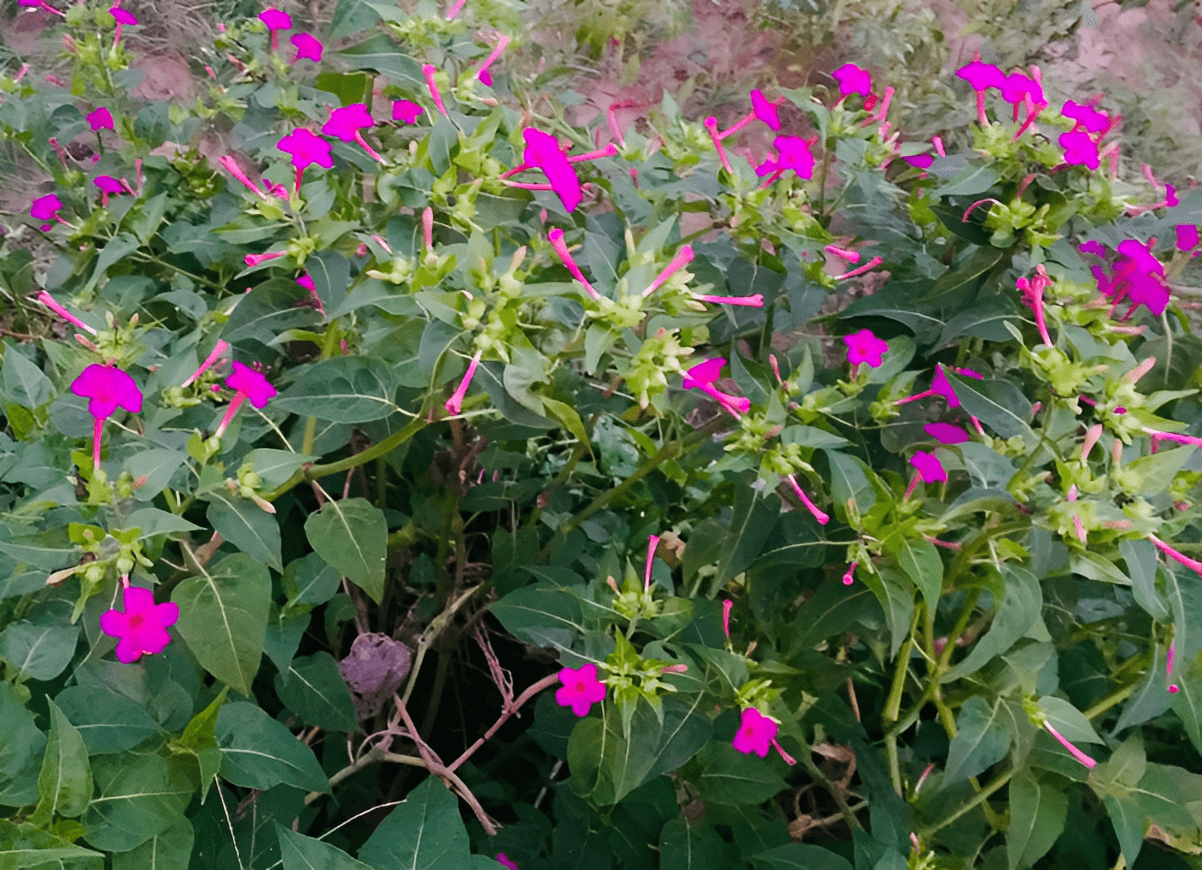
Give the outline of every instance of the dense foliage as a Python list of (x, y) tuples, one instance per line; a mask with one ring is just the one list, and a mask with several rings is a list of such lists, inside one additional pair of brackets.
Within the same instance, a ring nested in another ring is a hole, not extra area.
[[(6, 337), (0, 364), (0, 783), (2, 867), (237, 867), (805, 868), (1193, 866), (1202, 850), (1202, 572), (1197, 517), (1202, 350), (1186, 315), (1202, 213), (1202, 193), (1126, 186), (1105, 100), (1048, 105), (1038, 70), (1004, 70), (974, 60), (951, 83), (973, 118), (971, 150), (945, 154), (944, 139), (909, 141), (888, 87), (852, 63), (831, 72), (830, 86), (749, 94), (749, 115), (730, 129), (682, 116), (671, 96), (630, 130), (610, 115), (589, 131), (570, 128), (548, 84), (505, 62), (514, 12), (488, 2), (409, 12), (372, 0), (344, 0), (320, 41), (277, 10), (230, 23), (203, 55), (210, 81), (193, 106), (138, 101), (122, 32), (140, 25), (126, 10), (82, 4), (59, 11), (71, 81), (22, 68), (0, 75), (0, 127), (19, 160), (54, 179), (6, 229), (0, 260), (4, 293), (55, 318), (53, 331)], [(733, 147), (748, 124), (772, 129), (774, 151), (751, 162)], [(43, 237), (56, 251), (46, 269), (33, 256)]]

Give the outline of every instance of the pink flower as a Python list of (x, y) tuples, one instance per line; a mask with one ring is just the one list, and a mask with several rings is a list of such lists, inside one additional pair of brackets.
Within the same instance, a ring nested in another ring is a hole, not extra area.
[(229, 344), (225, 341), (219, 338), (213, 350), (197, 369), (181, 386), (185, 387), (189, 386), (194, 382), (210, 367), (229, 350)]
[(396, 121), (400, 120), (408, 124), (413, 124), (424, 111), (424, 109), (421, 105), (409, 100), (393, 101), (392, 112), (392, 120)]
[(143, 396), (132, 377), (119, 369), (91, 363), (70, 385), (70, 391), (78, 396), (89, 399), (88, 411), (94, 417), (93, 448), (94, 468), (100, 468), (100, 450), (104, 421), (120, 407), (132, 413), (141, 413)]
[(50, 230), (54, 224), (49, 221), (63, 221), (57, 212), (63, 208), (63, 204), (55, 194), (49, 194), (32, 201), (30, 214), (34, 219), (47, 222), (42, 225), (40, 229), (44, 232)]
[(644, 586), (644, 592), (648, 592), (650, 588), (652, 568), (657, 547), (660, 540), (659, 536), (650, 535), (645, 567)]
[(606, 685), (598, 680), (596, 664), (587, 663), (578, 669), (564, 668), (559, 673), (559, 678), (563, 686), (556, 691), (556, 701), (560, 706), (571, 707), (574, 713), (579, 717), (587, 716), (592, 704), (603, 701), (606, 692)]
[(750, 91), (750, 97), (754, 115), (773, 130), (778, 132), (782, 126), (779, 116), (777, 105), (767, 100), (759, 89)]
[(838, 82), (841, 95), (846, 97), (854, 93), (868, 97), (871, 93), (871, 77), (868, 72), (852, 63), (846, 63), (830, 75)]
[(233, 370), (224, 383), (227, 388), (235, 390), (235, 396), (231, 401), (214, 435), (219, 438), (223, 435), (242, 403), (248, 398), (254, 407), (262, 409), (277, 392), (261, 373), (234, 360), (232, 364)]
[(559, 197), (566, 211), (571, 212), (578, 206), (582, 199), (581, 187), (578, 177), (556, 139), (553, 135), (531, 128), (525, 128), (523, 134), (526, 144), (523, 154), (523, 163), (526, 167), (542, 169), (554, 191)]
[(926, 434), (946, 445), (951, 445), (964, 443), (970, 440), (969, 435), (959, 427), (948, 423), (939, 422), (924, 425), (923, 429)]
[(126, 585), (123, 591), (124, 611), (108, 610), (100, 616), (100, 629), (109, 636), (120, 638), (116, 647), (116, 656), (122, 663), (132, 663), (141, 656), (161, 653), (172, 640), (166, 629), (177, 621), (179, 616), (179, 606), (171, 601), (156, 606), (152, 590)]
[(758, 176), (772, 175), (772, 181), (788, 170), (793, 170), (801, 179), (809, 179), (812, 175), (815, 159), (810, 150), (812, 142), (795, 136), (777, 136), (772, 143), (778, 153), (776, 159), (768, 158), (755, 169)]
[(492, 51), (486, 58), (477, 74), (478, 79), (487, 86), (491, 87), (493, 82), (488, 69), (504, 50), (510, 42), (510, 37), (501, 34), (497, 44)]
[(37, 300), (60, 316), (65, 320), (82, 329), (94, 335), (98, 332), (92, 327), (80, 320), (65, 309), (55, 300), (50, 295), (47, 291), (43, 290), (37, 294)]
[(733, 600), (727, 599), (722, 602), (722, 616), (724, 633), (728, 641), (730, 640), (730, 615), (734, 604)]
[(1076, 128), (1060, 135), (1057, 140), (1059, 144), (1065, 151), (1064, 162), (1071, 165), (1085, 165), (1091, 170), (1097, 170), (1100, 165), (1100, 160), (1097, 142), (1086, 132), (1081, 129)]
[(829, 515), (819, 509), (801, 488), (797, 482), (794, 475), (790, 474), (786, 478), (792, 486), (796, 494), (810, 513), (811, 513), (820, 525), (826, 525), (830, 519)]
[(86, 119), (93, 131), (98, 131), (102, 129), (115, 130), (114, 120), (108, 108), (102, 106), (97, 108), (86, 116)]
[(1176, 247), (1182, 251), (1189, 251), (1199, 246), (1199, 230), (1197, 226), (1192, 224), (1180, 224), (1175, 226), (1176, 238)]
[(1106, 112), (1098, 110), (1093, 105), (1082, 105), (1068, 99), (1063, 105), (1061, 112), (1063, 116), (1075, 122), (1074, 126), (1078, 126), (1091, 133), (1104, 133), (1108, 131), (1111, 125), (1111, 119)]
[(682, 384), (683, 389), (698, 389), (710, 396), (735, 417), (750, 410), (750, 400), (744, 397), (736, 397), (720, 392), (711, 384), (719, 378), (722, 367), (726, 364), (725, 358), (711, 358), (703, 361), (693, 366), (684, 374)]
[(324, 46), (318, 39), (309, 34), (303, 33), (297, 33), (292, 36), (290, 41), (297, 51), (296, 55), (293, 60), (293, 64), (302, 59), (306, 59), (318, 63), (322, 60)]
[(102, 207), (106, 207), (110, 194), (119, 194), (124, 192), (124, 188), (121, 182), (117, 179), (108, 175), (101, 175), (93, 179), (93, 183), (102, 193)]
[(511, 860), (503, 853), (498, 853), (496, 857), (497, 862), (508, 869), (506, 870), (519, 870), (518, 865)]
[(245, 265), (249, 268), (253, 268), (258, 266), (267, 261), (285, 256), (286, 251), (276, 251), (272, 252), (267, 252), (260, 254), (247, 254), (244, 258)]
[(258, 17), (268, 28), (271, 38), (271, 47), (273, 52), (278, 50), (278, 32), (290, 29), (292, 25), (291, 17), (280, 9), (268, 8), (261, 13)]
[(1000, 88), (1005, 77), (998, 67), (990, 64), (985, 64), (980, 61), (980, 53), (977, 51), (972, 62), (956, 71), (956, 76), (968, 82), (975, 92), (979, 123), (984, 126), (988, 124), (984, 103), (984, 91), (990, 88)]
[(114, 18), (118, 25), (137, 25), (139, 20), (131, 13), (117, 6), (109, 8), (110, 15)]
[(889, 350), (886, 342), (876, 337), (870, 329), (866, 328), (842, 338), (846, 346), (848, 363), (854, 367), (865, 362), (872, 368), (879, 367), (882, 363), (882, 355)]
[(303, 173), (305, 168), (315, 163), (323, 168), (332, 168), (333, 160), (330, 152), (331, 144), (306, 128), (297, 128), (280, 139), (277, 144), (278, 149), (290, 155), (295, 169), (296, 177), (294, 190), (298, 193)]
[(693, 248), (689, 245), (684, 245), (669, 264), (651, 283), (642, 293), (643, 298), (648, 296), (662, 285), (668, 278), (691, 262), (694, 256)]
[(939, 459), (933, 454), (922, 451), (917, 451), (909, 462), (918, 472), (922, 479), (926, 483), (943, 482), (947, 480), (947, 473)]
[(1043, 723), (1046, 730), (1070, 752), (1074, 758), (1088, 768), (1092, 769), (1097, 765), (1097, 761), (1084, 753), (1064, 737), (1049, 723), (1046, 721)]
[(474, 376), (483, 352), (478, 350), (469, 363), (467, 371), (459, 386), (450, 398), (443, 404), (449, 414), (456, 415), (460, 413), (467, 390)]
[(354, 141), (378, 162), (385, 162), (383, 158), (370, 147), (363, 138), (361, 130), (373, 127), (375, 123), (364, 103), (358, 103), (332, 110), (330, 119), (322, 126), (321, 133), (349, 142)]
[(753, 707), (747, 707), (742, 710), (740, 727), (732, 743), (737, 751), (747, 754), (754, 753), (762, 758), (766, 758), (770, 747), (779, 729), (778, 723), (763, 715)]

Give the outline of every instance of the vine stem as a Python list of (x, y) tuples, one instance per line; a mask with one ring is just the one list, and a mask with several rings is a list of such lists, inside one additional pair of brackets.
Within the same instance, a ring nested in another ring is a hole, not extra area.
[(1012, 769), (1001, 774), (979, 792), (948, 816), (934, 824), (923, 828), (918, 833), (919, 838), (925, 838), (960, 818), (985, 801), (995, 792), (1008, 783), (1018, 770)]

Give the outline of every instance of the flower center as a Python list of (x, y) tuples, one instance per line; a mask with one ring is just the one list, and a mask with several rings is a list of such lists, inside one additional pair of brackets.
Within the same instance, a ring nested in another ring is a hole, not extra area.
[(576, 683), (575, 688), (577, 692), (582, 693), (586, 690), (586, 683), (582, 680), (578, 680)]
[(145, 621), (145, 617), (140, 614), (134, 614), (130, 616), (128, 624), (129, 628), (136, 629), (141, 628)]

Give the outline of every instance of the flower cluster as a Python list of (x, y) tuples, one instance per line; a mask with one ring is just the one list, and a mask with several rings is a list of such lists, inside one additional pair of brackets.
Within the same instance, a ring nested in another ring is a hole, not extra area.
[[(1112, 301), (1111, 313), (1123, 300), (1129, 300), (1131, 304), (1126, 314), (1120, 319), (1124, 322), (1130, 318), (1139, 305), (1144, 305), (1152, 315), (1158, 316), (1164, 312), (1169, 299), (1169, 291), (1164, 281), (1165, 273), (1164, 266), (1151, 252), (1151, 243), (1145, 244), (1133, 239), (1128, 239), (1119, 243), (1116, 249), (1118, 257), (1113, 263), (1096, 263), (1089, 268), (1097, 283), (1099, 291)], [(1106, 248), (1098, 241), (1089, 241), (1077, 246), (1082, 253), (1102, 258), (1107, 256)]]

